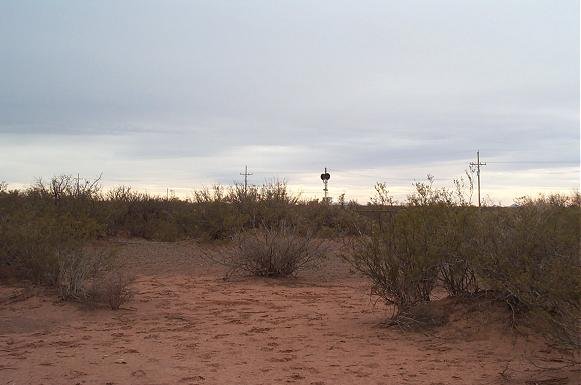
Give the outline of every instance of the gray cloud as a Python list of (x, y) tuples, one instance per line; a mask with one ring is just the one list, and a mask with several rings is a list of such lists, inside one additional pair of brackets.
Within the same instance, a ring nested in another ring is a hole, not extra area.
[(112, 182), (129, 179), (145, 183), (193, 185), (235, 179), (241, 165), (251, 163), (256, 172), (277, 172), (302, 185), (306, 175), (327, 165), (351, 176), (345, 185), (369, 188), (370, 179), (356, 170), (402, 180), (408, 175), (438, 171), (445, 177), (461, 174), (478, 147), (490, 161), (505, 161), (487, 169), (499, 173), (499, 195), (520, 189), (535, 190), (534, 178), (514, 184), (504, 173), (540, 173), (539, 164), (568, 175), (543, 179), (557, 190), (570, 188), (579, 177), (571, 165), (579, 167), (579, 1), (458, 0), (389, 2), (308, 1), (119, 1), (80, 2), (69, 0), (48, 3), (24, 0), (0, 3), (0, 179), (21, 184), (37, 176), (81, 169), (88, 174), (104, 170)]

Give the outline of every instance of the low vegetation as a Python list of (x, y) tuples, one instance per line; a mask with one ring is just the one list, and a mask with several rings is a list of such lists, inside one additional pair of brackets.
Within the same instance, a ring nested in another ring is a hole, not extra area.
[(278, 225), (272, 226), (265, 226), (259, 229), (242, 233), (235, 237), (237, 248), (229, 264), (233, 272), (244, 272), (252, 275), (264, 277), (286, 277), (295, 275), (300, 270), (317, 265), (325, 255), (323, 243), (310, 235), (301, 235), (292, 227), (283, 222)]
[(581, 304), (580, 217), (579, 197), (552, 196), (535, 199), (524, 199), (519, 202), (519, 206), (505, 213), (500, 210), (489, 210), (479, 220), (477, 226), (482, 235), (478, 240), (478, 252), (473, 261), (473, 265), (483, 286), (493, 291), (510, 306), (516, 316), (526, 314), (534, 317), (535, 326), (560, 345), (580, 348), (579, 327)]
[(94, 304), (106, 304), (113, 310), (119, 310), (122, 305), (127, 302), (133, 297), (133, 293), (129, 286), (133, 280), (133, 276), (127, 273), (119, 271), (110, 271), (94, 280), (89, 286), (87, 290), (87, 302)]
[(110, 266), (112, 255), (102, 252), (85, 250), (78, 248), (59, 255), (58, 260), (56, 279), (54, 283), (58, 291), (59, 297), (64, 300), (80, 301), (83, 302), (93, 297), (87, 287), (89, 280), (98, 280), (106, 271), (110, 270)]
[(415, 191), (403, 202), (395, 202), (384, 183), (376, 185), (376, 195), (366, 207), (340, 198), (338, 204), (303, 200), (289, 193), (283, 181), (248, 188), (216, 186), (198, 191), (188, 200), (154, 197), (122, 186), (103, 194), (98, 181), (81, 181), (66, 175), (44, 182), (40, 180), (26, 190), (8, 190), (6, 184), (0, 184), (0, 278), (25, 280), (53, 287), (64, 300), (106, 303), (115, 310), (131, 297), (130, 278), (116, 269), (113, 257), (91, 251), (91, 243), (100, 238), (122, 236), (171, 241), (187, 238), (233, 240), (235, 252), (227, 257), (232, 271), (267, 277), (293, 276), (303, 268), (317, 264), (325, 255), (320, 239), (331, 236), (351, 239), (350, 250), (346, 257), (357, 270), (369, 278), (374, 292), (394, 308), (394, 320), (413, 317), (419, 308), (424, 314), (436, 288), (444, 289), (449, 296), (468, 298), (485, 295), (505, 303), (512, 313), (515, 324), (528, 322), (561, 346), (579, 347), (578, 326), (580, 311), (581, 268), (579, 258), (580, 194), (519, 199), (514, 207), (484, 207), (479, 209), (471, 205), (471, 181), (455, 181), (456, 189), (436, 188), (431, 181), (416, 184)]
[(581, 312), (581, 266), (579, 258), (581, 213), (578, 195), (567, 197), (557, 195), (535, 199), (525, 198), (518, 201), (516, 206), (509, 208), (487, 207), (478, 209), (469, 205), (460, 187), (457, 191), (437, 189), (429, 182), (416, 184), (416, 192), (410, 196), (380, 229), (376, 227), (371, 234), (361, 236), (352, 243), (348, 258), (352, 265), (371, 280), (374, 293), (395, 308), (393, 322), (397, 323), (400, 318), (406, 320), (414, 316), (414, 309), (425, 308), (420, 305), (430, 302), (433, 290), (440, 285), (451, 296), (486, 296), (505, 302), (512, 312), (515, 325), (525, 321), (563, 347), (576, 348), (580, 346), (578, 328)]

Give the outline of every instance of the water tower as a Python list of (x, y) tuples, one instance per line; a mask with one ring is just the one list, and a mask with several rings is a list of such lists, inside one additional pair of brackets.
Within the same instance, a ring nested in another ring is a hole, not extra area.
[(324, 186), (324, 190), (323, 188), (324, 194), (324, 201), (330, 201), (330, 199), (328, 196), (328, 182), (330, 178), (330, 174), (327, 172), (327, 168), (325, 167), (324, 173), (322, 173), (320, 177), (323, 182)]

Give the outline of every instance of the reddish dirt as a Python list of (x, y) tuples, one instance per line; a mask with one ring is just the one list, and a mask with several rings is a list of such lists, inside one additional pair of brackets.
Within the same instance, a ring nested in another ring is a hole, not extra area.
[(223, 281), (224, 270), (205, 261), (194, 243), (161, 243), (133, 241), (116, 241), (119, 254), (137, 278), (133, 285), (136, 296), (117, 313), (104, 308), (90, 309), (74, 304), (60, 302), (50, 293), (15, 287), (0, 286), (0, 384), (318, 384), (579, 384), (579, 368), (544, 370), (536, 366), (559, 367), (567, 364), (566, 358), (546, 346), (540, 338), (516, 334), (506, 327), (506, 314), (496, 308), (467, 310), (453, 303), (447, 324), (429, 331), (415, 332), (380, 325), (391, 314), (388, 308), (370, 298), (367, 281), (355, 274), (338, 258), (332, 257), (318, 270), (305, 272), (296, 279), (277, 280), (246, 278)]

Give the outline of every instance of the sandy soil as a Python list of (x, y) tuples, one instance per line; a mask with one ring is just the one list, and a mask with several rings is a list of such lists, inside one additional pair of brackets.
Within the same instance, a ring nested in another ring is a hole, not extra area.
[(0, 285), (0, 384), (333, 384), (580, 384), (578, 368), (544, 370), (536, 366), (560, 367), (566, 364), (563, 357), (538, 338), (506, 331), (506, 313), (479, 308), (467, 309), (458, 304), (449, 304), (449, 323), (431, 331), (415, 332), (383, 327), (382, 322), (390, 315), (390, 309), (370, 298), (367, 282), (352, 272), (340, 259), (332, 257), (319, 270), (304, 272), (298, 279), (276, 280), (247, 278), (223, 281), (224, 270), (204, 260), (196, 246), (190, 242), (168, 244), (142, 241), (117, 241), (119, 255), (127, 262), (125, 268), (136, 274), (134, 299), (116, 313), (105, 308), (89, 309), (75, 304), (59, 302), (53, 294), (34, 289)]

